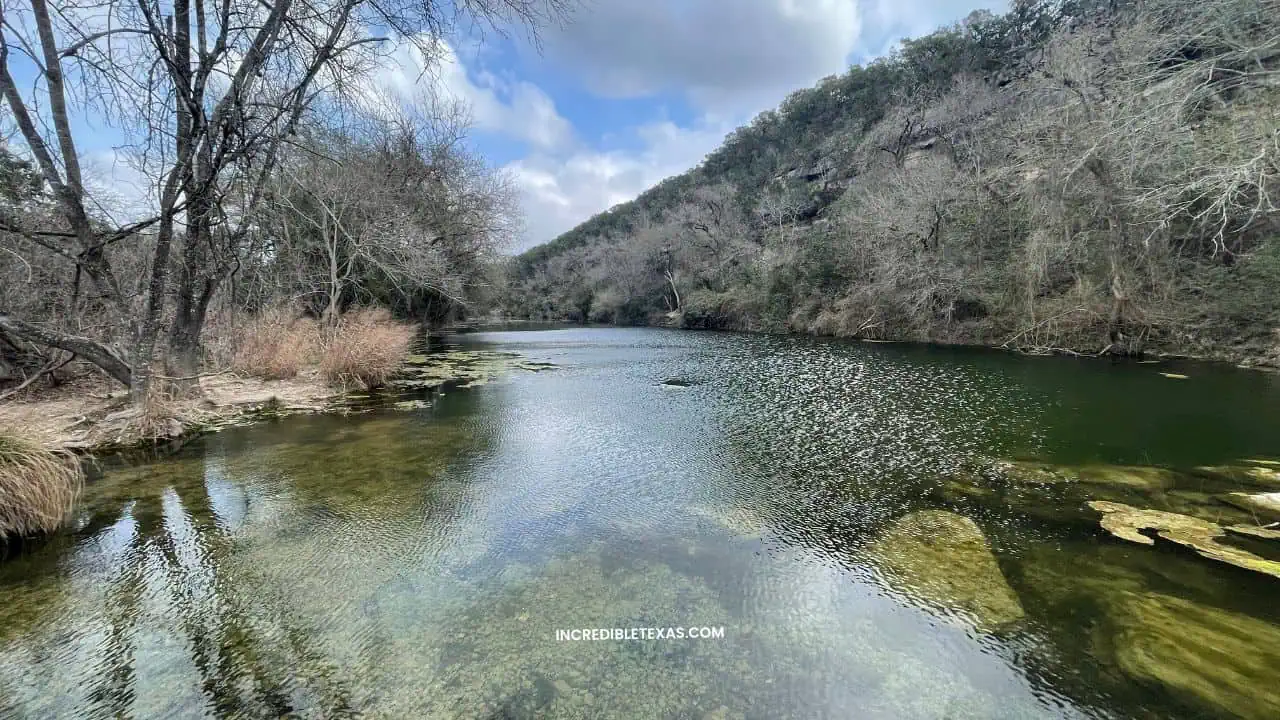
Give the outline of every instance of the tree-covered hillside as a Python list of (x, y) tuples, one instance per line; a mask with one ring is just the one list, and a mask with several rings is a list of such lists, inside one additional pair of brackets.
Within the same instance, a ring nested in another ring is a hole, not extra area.
[(904, 43), (896, 53), (801, 91), (733, 133), (695, 169), (672, 178), (512, 261), (504, 309), (510, 315), (580, 321), (776, 331), (1129, 353), (1158, 350), (1280, 361), (1280, 212), (1275, 204), (1280, 164), (1280, 0), (1018, 1), (1005, 16), (976, 11), (961, 23)]

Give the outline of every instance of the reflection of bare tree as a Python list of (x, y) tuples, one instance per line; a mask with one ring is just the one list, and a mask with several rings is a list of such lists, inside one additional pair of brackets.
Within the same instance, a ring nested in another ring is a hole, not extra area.
[[(111, 716), (126, 716), (137, 712), (140, 675), (156, 669), (137, 667), (146, 661), (147, 633), (169, 633), (166, 646), (182, 648), (185, 658), (167, 657), (160, 661), (189, 666), (195, 671), (191, 688), (179, 687), (173, 705), (205, 704), (220, 715), (280, 716), (294, 710), (290, 693), (293, 668), (303, 666), (318, 670), (308, 676), (308, 693), (327, 716), (350, 712), (347, 689), (333, 682), (337, 669), (306, 642), (309, 634), (298, 619), (283, 615), (271, 618), (280, 625), (265, 625), (255, 618), (252, 596), (221, 563), (232, 550), (231, 539), (218, 524), (201, 463), (189, 463), (124, 507), (111, 531), (127, 528), (128, 536), (104, 585), (101, 608), (106, 629), (102, 643), (90, 651), (95, 661), (84, 701)], [(201, 699), (184, 694), (197, 687)], [(167, 627), (150, 626), (161, 618)]]
[[(143, 567), (139, 562), (120, 565), (118, 576), (107, 586), (107, 602), (103, 603), (107, 629), (99, 664), (99, 672), (94, 673), (88, 696), (90, 703), (103, 707), (115, 716), (127, 716), (135, 678), (134, 667), (135, 657), (131, 640), (145, 582)], [(128, 545), (128, 555), (139, 556), (144, 549), (148, 533), (158, 516), (154, 513), (138, 512), (139, 503), (125, 508), (117, 523), (133, 524), (132, 533)]]
[[(52, 552), (21, 577), (0, 573), (0, 587), (15, 586), (14, 607), (0, 607), (0, 628), (15, 619), (29, 629), (0, 635), (0, 668), (23, 668), (53, 677), (38, 700), (13, 694), (15, 715), (33, 712), (32, 703), (56, 703), (52, 715), (150, 716), (192, 713), (197, 707), (220, 716), (277, 717), (301, 711), (327, 717), (354, 715), (368, 699), (360, 693), (393, 682), (385, 655), (399, 629), (372, 616), (390, 586), (420, 562), (424, 516), (431, 515), (433, 539), (457, 535), (450, 528), (464, 513), (467, 483), (436, 481), (444, 469), (479, 438), (454, 424), (410, 422), (400, 415), (388, 421), (315, 418), (307, 427), (254, 429), (259, 443), (235, 451), (238, 437), (221, 438), (203, 457), (174, 460), (110, 475), (90, 491), (88, 523), (70, 552)], [(50, 562), (72, 570), (44, 593), (28, 592), (27, 581), (56, 572)], [(45, 614), (23, 602), (46, 602), (51, 597), (66, 602)], [(23, 611), (38, 615), (24, 622)]]

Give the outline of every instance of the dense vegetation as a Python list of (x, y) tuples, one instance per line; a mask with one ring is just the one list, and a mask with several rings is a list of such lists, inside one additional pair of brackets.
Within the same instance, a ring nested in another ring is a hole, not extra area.
[(1280, 362), (1280, 216), (1275, 203), (1280, 167), (1280, 6), (1276, 0), (1148, 0), (1143, 3), (1019, 0), (1006, 15), (975, 12), (961, 23), (904, 43), (896, 53), (800, 91), (738, 130), (698, 166), (514, 259), (504, 310), (517, 316), (626, 324), (657, 324), (1003, 345), (1030, 350), (1069, 349), (1129, 354), (1151, 349)]

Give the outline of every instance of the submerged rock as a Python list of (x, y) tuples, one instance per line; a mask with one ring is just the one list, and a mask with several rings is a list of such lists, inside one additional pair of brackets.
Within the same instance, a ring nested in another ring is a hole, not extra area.
[(1157, 491), (1172, 487), (1177, 476), (1171, 471), (1162, 467), (1109, 465), (1061, 466), (1030, 462), (1014, 461), (997, 463), (996, 469), (1006, 479), (1015, 482), (1035, 484), (1051, 484), (1076, 482), (1088, 484)]
[(1260, 485), (1264, 487), (1275, 486), (1280, 486), (1280, 468), (1270, 465), (1269, 461), (1247, 460), (1245, 465), (1202, 466), (1195, 468), (1197, 472), (1223, 479), (1233, 483), (1244, 483), (1252, 485)]
[(881, 537), (869, 546), (868, 551), (882, 569), (899, 583), (895, 588), (930, 605), (963, 613), (981, 630), (988, 631), (998, 629), (1023, 617), (1024, 611), (1016, 595), (1005, 579), (982, 531), (972, 519), (946, 511), (926, 510), (912, 513), (901, 518)]
[(1260, 513), (1267, 516), (1280, 518), (1280, 492), (1254, 494), (1244, 493), (1229, 493), (1223, 499), (1230, 504), (1250, 512)]
[(1145, 681), (1158, 683), (1184, 698), (1226, 710), (1236, 717), (1259, 720), (1280, 717), (1280, 686), (1275, 682), (1276, 669), (1280, 667), (1280, 629), (1275, 625), (1244, 615), (1164, 595), (1151, 593), (1130, 596), (1118, 603), (1113, 620), (1118, 627), (1113, 639), (1117, 663), (1126, 674)]
[(1262, 540), (1280, 541), (1280, 530), (1275, 529), (1268, 527), (1260, 527), (1241, 525), (1225, 526), (1224, 529), (1228, 534)]
[(1156, 510), (1142, 509), (1118, 503), (1103, 501), (1090, 501), (1087, 506), (1103, 514), (1101, 526), (1115, 537), (1145, 545), (1154, 545), (1156, 540), (1141, 531), (1153, 531), (1161, 538), (1194, 550), (1203, 557), (1280, 578), (1280, 563), (1263, 558), (1245, 550), (1218, 542), (1226, 536), (1226, 531), (1218, 524), (1188, 516)]

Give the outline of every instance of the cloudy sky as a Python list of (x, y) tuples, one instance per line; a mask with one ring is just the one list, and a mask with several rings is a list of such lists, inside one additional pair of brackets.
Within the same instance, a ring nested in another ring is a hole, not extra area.
[[(601, 210), (632, 198), (661, 179), (694, 166), (732, 130), (793, 91), (889, 51), (900, 38), (920, 35), (959, 19), (978, 7), (1001, 9), (1004, 0), (578, 0), (578, 8), (563, 26), (543, 29), (538, 48), (518, 32), (504, 38), (490, 32), (480, 43), (474, 38), (451, 38), (451, 50), (430, 75), (444, 90), (470, 103), (474, 122), (470, 141), (493, 164), (509, 170), (520, 192), (527, 227), (513, 251), (549, 240)], [(128, 196), (127, 169), (112, 164), (113, 131), (98, 123), (92, 142), (81, 145), (115, 189)], [(425, 77), (415, 56), (404, 50), (378, 74), (377, 83), (399, 88)]]
[(797, 89), (886, 52), (901, 38), (920, 35), (962, 18), (975, 8), (999, 9), (1006, 4), (998, 0), (585, 0), (567, 25), (543, 32), (541, 52), (523, 42), (490, 41), (482, 47), (456, 52), (441, 77), (450, 91), (472, 101), (476, 127), (472, 140), (493, 162), (510, 169), (520, 189), (527, 225), (521, 248), (549, 240), (597, 212), (630, 199), (663, 178), (694, 166), (732, 130)]

